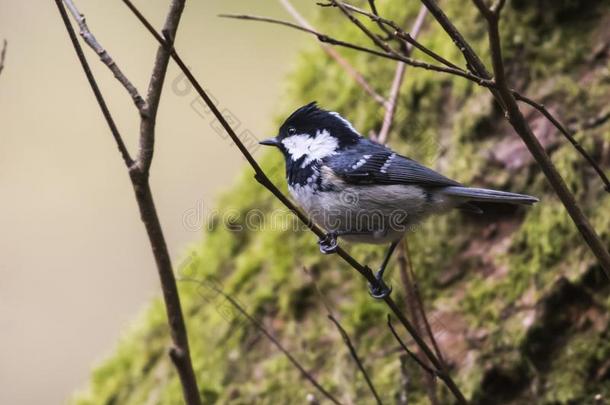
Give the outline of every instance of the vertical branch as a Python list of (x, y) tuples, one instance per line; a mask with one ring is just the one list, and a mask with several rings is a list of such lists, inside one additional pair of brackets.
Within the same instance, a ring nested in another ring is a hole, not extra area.
[[(395, 114), (397, 106), (397, 102), (401, 86), (403, 82), (406, 68), (406, 64), (402, 62), (397, 62), (396, 70), (391, 88), (383, 121), (382, 127), (377, 136), (376, 141), (383, 144), (387, 143), (387, 138), (393, 124)], [(428, 10), (422, 6), (417, 16), (410, 33), (410, 37), (414, 39), (418, 36), (423, 26), (424, 20)], [(410, 55), (414, 45), (410, 42), (405, 48), (403, 54), (408, 57)]]
[[(140, 128), (140, 147), (138, 157), (138, 164), (144, 173), (148, 174), (153, 157), (155, 136), (156, 117), (170, 56), (170, 52), (165, 47), (160, 45), (158, 48), (152, 72), (149, 83), (146, 101), (146, 107), (142, 116)], [(172, 0), (162, 31), (167, 32), (173, 41), (176, 35), (178, 26), (185, 4), (185, 0)]]
[[(170, 350), (169, 354), (177, 370), (181, 384), (185, 403), (189, 405), (200, 405), (201, 401), (189, 350), (188, 338), (177, 286), (169, 254), (155, 206), (149, 183), (149, 172), (133, 161), (123, 141), (89, 66), (61, 0), (55, 0), (55, 2), (74, 48), (87, 78), (128, 169), (141, 217), (147, 232), (161, 282), (162, 290), (173, 346)], [(151, 79), (151, 86), (149, 93), (160, 95), (167, 62), (164, 69), (159, 62), (155, 70), (158, 76)], [(168, 20), (175, 31), (184, 2), (173, 1)], [(151, 97), (152, 103), (156, 111), (158, 103), (158, 98)], [(150, 130), (154, 132), (154, 113), (153, 120)], [(146, 120), (146, 114), (141, 114), (142, 120)]]
[[(430, 340), (433, 344), (433, 348), (442, 368), (446, 368), (442, 357), (430, 328), (420, 295), (415, 280), (409, 251), (407, 247), (407, 239), (405, 235), (402, 242), (398, 247), (398, 260), (400, 277), (405, 289), (407, 305), (410, 311), (413, 322), (419, 333), (422, 335), (423, 323)], [(431, 404), (436, 405), (438, 401), (435, 388), (435, 378), (429, 374), (423, 376), (426, 386)]]

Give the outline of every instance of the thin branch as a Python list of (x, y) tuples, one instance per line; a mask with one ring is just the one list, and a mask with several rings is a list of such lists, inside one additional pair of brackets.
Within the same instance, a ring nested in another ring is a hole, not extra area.
[[(159, 46), (156, 56), (149, 83), (146, 101), (147, 105), (141, 121), (138, 159), (138, 164), (144, 173), (148, 173), (152, 161), (154, 150), (156, 118), (158, 108), (168, 65), (170, 57), (169, 53), (163, 46)], [(179, 22), (185, 5), (185, 0), (172, 0), (164, 25), (163, 31), (168, 32), (172, 41), (175, 39)]]
[(442, 378), (440, 375), (441, 372), (439, 370), (435, 370), (429, 366), (424, 362), (410, 350), (402, 340), (398, 334), (393, 326), (390, 315), (388, 313), (387, 318), (387, 324), (391, 331), (393, 335), (396, 339), (402, 348), (418, 365), (432, 376)]
[[(270, 192), (319, 238), (325, 236), (325, 232), (320, 229), (315, 223), (298, 209), (269, 179), (210, 98), (195, 78), (174, 48), (159, 35), (148, 21), (130, 0), (122, 0), (157, 41), (163, 46), (170, 50), (171, 56), (204, 101), (221, 124), (255, 172), (255, 179)], [(402, 313), (392, 298), (389, 295), (382, 299), (409, 333), (425, 355), (435, 367), (440, 366), (439, 361), (423, 339), (417, 333), (414, 327)], [(373, 272), (369, 267), (361, 264), (345, 251), (342, 247), (338, 247), (336, 253), (340, 257), (372, 285), (378, 285), (378, 281)], [(467, 404), (465, 398), (451, 377), (447, 374), (442, 374), (441, 378), (460, 404)], [(301, 30), (307, 30), (296, 25)]]
[(386, 53), (391, 54), (397, 53), (385, 42), (381, 38), (366, 27), (359, 19), (354, 16), (348, 8), (344, 5), (342, 1), (336, 0), (331, 0), (331, 3), (337, 6), (348, 19), (355, 25), (376, 44), (379, 48), (383, 49)]
[[(403, 82), (405, 74), (406, 66), (403, 62), (398, 62), (388, 100), (388, 104), (381, 128), (376, 138), (377, 143), (385, 144), (387, 141), (388, 135), (392, 127), (397, 106), (397, 102), (401, 86)], [(411, 29), (411, 36), (414, 40), (419, 34), (423, 25), (427, 11), (426, 7), (422, 6)], [(405, 47), (403, 54), (406, 56), (410, 56), (413, 46), (411, 43)]]
[(57, 6), (66, 28), (70, 39), (92, 90), (104, 117), (109, 127), (121, 155), (128, 169), (132, 169), (134, 162), (126, 147), (116, 124), (111, 114), (88, 63), (66, 12), (60, 0), (54, 0)]
[(7, 47), (8, 43), (6, 39), (3, 40), (3, 45), (2, 50), (0, 53), (0, 73), (1, 73), (4, 67), (5, 60)]
[(443, 354), (442, 353), (430, 325), (425, 309), (413, 267), (413, 262), (412, 262), (407, 239), (405, 236), (403, 245), (405, 253), (406, 263), (407, 264), (406, 268), (409, 279), (411, 282), (412, 289), (415, 300), (416, 306), (423, 321), (426, 332), (431, 342), (436, 355), (440, 362), (443, 370), (447, 369)]
[(594, 169), (604, 184), (606, 192), (610, 192), (610, 181), (603, 170), (578, 141), (574, 138), (573, 134), (552, 115), (545, 106), (525, 96), (513, 91), (513, 95), (516, 99), (525, 103), (533, 107), (545, 116), (564, 136), (573, 146), (587, 161)]
[[(407, 307), (411, 314), (411, 318), (419, 333), (421, 333), (422, 328), (421, 323), (427, 323), (427, 317), (423, 308), (423, 304), (417, 289), (416, 283), (412, 269), (412, 264), (409, 252), (407, 248), (407, 239), (405, 236), (398, 247), (398, 252), (397, 260), (399, 267), (400, 277), (405, 289)], [(431, 404), (439, 403), (436, 397), (435, 384), (435, 378), (427, 373), (423, 378), (426, 386)], [(438, 347), (434, 346), (435, 352), (437, 357), (441, 362), (443, 369), (447, 369), (438, 349)], [(426, 329), (429, 339), (436, 344), (434, 337), (429, 329)]]
[[(442, 64), (455, 69), (464, 71), (462, 68), (444, 58), (430, 49), (424, 46), (408, 33), (403, 30), (400, 26), (393, 21), (372, 13), (370, 13), (365, 10), (344, 2), (344, 6), (349, 10), (367, 17), (377, 23), (390, 27), (395, 31), (393, 35), (411, 45)], [(323, 7), (329, 6), (334, 7), (336, 6), (332, 3), (325, 4), (319, 3), (317, 4)]]
[(103, 63), (108, 67), (115, 77), (128, 92), (140, 113), (144, 112), (146, 107), (146, 103), (140, 95), (137, 89), (124, 74), (110, 55), (98, 41), (88, 28), (85, 17), (81, 14), (72, 0), (63, 0), (66, 6), (77, 23), (79, 27), (81, 36), (89, 46), (92, 50), (93, 49)]
[(340, 333), (344, 342), (348, 348), (350, 353), (352, 357), (356, 363), (372, 393), (375, 398), (376, 402), (381, 405), (382, 402), (373, 384), (360, 359), (354, 346), (353, 345), (349, 336), (345, 330), (334, 316), (330, 312), (328, 315), (329, 320), (334, 324)]
[(328, 317), (337, 328), (352, 357), (363, 375), (367, 384), (378, 404), (383, 404), (373, 384), (360, 359), (354, 346), (353, 345), (349, 336), (338, 320), (334, 316), (330, 304), (327, 298), (319, 287), (314, 276), (304, 267), (303, 269), (310, 277), (318, 295), (324, 306), (327, 312)]
[[(322, 50), (326, 53), (340, 65), (363, 89), (368, 94), (378, 103), (385, 106), (386, 105), (386, 101), (384, 97), (378, 94), (369, 82), (343, 57), (331, 46), (325, 43), (321, 43)], [(286, 10), (297, 22), (300, 26), (313, 31), (315, 30), (311, 24), (299, 13), (289, 0), (279, 0), (280, 3)]]
[[(393, 33), (382, 23), (378, 21), (377, 23), (379, 27), (388, 37), (389, 38), (393, 37)], [(369, 6), (371, 10), (374, 15), (378, 16), (379, 14), (376, 7), (375, 0), (368, 0)]]
[(340, 405), (339, 401), (319, 383), (311, 373), (305, 369), (293, 355), (265, 328), (263, 324), (252, 316), (231, 296), (215, 286), (209, 286), (223, 296), (253, 325), (262, 333), (276, 346), (301, 373), (302, 376), (306, 379), (323, 395), (329, 400), (335, 404)]
[[(176, 282), (169, 254), (154, 202), (148, 179), (148, 172), (143, 171), (130, 157), (96, 82), (61, 0), (54, 0), (57, 6), (74, 48), (93, 91), (127, 166), (139, 209), (141, 218), (145, 226), (160, 278), (167, 317), (173, 346), (168, 353), (177, 369), (186, 405), (201, 405), (201, 400), (191, 360), (187, 333)], [(141, 119), (145, 119), (145, 114), (141, 114)]]
[(396, 53), (388, 53), (365, 47), (333, 38), (313, 30), (307, 29), (296, 24), (272, 18), (247, 15), (220, 14), (219, 17), (253, 21), (258, 21), (281, 25), (309, 33), (317, 37), (319, 41), (333, 45), (339, 46), (385, 58), (403, 62), (408, 65), (416, 67), (462, 77), (484, 87), (493, 88), (495, 85), (492, 79), (486, 79), (460, 69), (435, 65), (422, 61), (403, 56)]

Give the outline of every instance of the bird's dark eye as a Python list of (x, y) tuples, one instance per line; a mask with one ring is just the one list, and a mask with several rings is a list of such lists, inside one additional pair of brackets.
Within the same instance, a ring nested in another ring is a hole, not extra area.
[(296, 128), (294, 127), (289, 127), (287, 131), (289, 135), (293, 135), (296, 134)]

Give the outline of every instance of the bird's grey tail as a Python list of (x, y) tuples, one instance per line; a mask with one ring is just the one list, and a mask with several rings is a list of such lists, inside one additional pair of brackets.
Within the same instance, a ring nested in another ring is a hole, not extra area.
[(515, 204), (531, 205), (539, 201), (539, 199), (535, 197), (527, 195), (480, 188), (475, 188), (456, 186), (451, 186), (443, 189), (443, 193), (449, 196), (462, 198), (467, 201), (493, 202)]

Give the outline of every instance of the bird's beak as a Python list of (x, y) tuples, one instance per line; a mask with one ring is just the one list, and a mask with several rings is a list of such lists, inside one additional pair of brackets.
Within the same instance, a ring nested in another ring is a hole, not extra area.
[(273, 137), (269, 138), (259, 142), (259, 144), (269, 146), (279, 146), (280, 143), (276, 137)]

